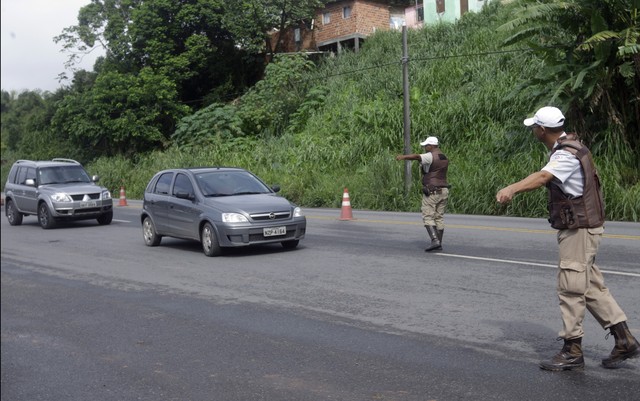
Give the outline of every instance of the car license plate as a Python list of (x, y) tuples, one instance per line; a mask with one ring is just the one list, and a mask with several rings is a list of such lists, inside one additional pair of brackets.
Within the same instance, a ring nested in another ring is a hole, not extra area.
[(97, 202), (95, 201), (87, 201), (85, 202), (81, 202), (80, 204), (80, 208), (90, 208), (97, 207)]
[(268, 227), (263, 229), (263, 235), (266, 237), (282, 235), (286, 235), (286, 226), (283, 226), (279, 227)]

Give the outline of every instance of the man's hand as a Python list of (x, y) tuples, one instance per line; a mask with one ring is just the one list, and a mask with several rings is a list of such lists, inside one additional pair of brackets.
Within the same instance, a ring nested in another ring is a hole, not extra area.
[(509, 186), (498, 191), (496, 198), (497, 202), (501, 204), (505, 204), (510, 202), (515, 194), (513, 190), (511, 190)]

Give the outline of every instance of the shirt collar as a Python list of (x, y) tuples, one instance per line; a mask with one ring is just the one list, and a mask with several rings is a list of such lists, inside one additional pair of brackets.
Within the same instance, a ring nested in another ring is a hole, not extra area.
[[(559, 137), (558, 139), (566, 138), (567, 136), (566, 132), (563, 132)], [(553, 146), (553, 150), (554, 149), (558, 146), (558, 141), (556, 141)]]

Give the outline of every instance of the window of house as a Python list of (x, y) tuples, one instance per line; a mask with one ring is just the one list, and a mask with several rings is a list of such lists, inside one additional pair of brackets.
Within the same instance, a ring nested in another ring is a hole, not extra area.
[(352, 7), (350, 6), (346, 6), (344, 7), (343, 8), (343, 18), (349, 18), (351, 17)]
[(294, 41), (297, 43), (301, 41), (301, 33), (300, 28), (295, 28), (294, 31)]
[(329, 12), (325, 12), (324, 14), (323, 12), (323, 24), (329, 24), (331, 21), (331, 14)]
[(390, 28), (393, 29), (397, 30), (401, 30), (404, 25), (406, 25), (406, 22), (404, 16), (391, 16), (390, 19)]

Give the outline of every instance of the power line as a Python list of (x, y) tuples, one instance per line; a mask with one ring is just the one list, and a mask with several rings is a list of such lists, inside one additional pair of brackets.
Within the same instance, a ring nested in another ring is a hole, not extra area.
[[(410, 57), (406, 60), (409, 63), (416, 61), (425, 61), (442, 60), (454, 58), (487, 56), (492, 55), (512, 53), (520, 53), (532, 52), (532, 49), (520, 48), (519, 49), (503, 50), (475, 53), (469, 53), (446, 55), (442, 55), (427, 57)], [(398, 60), (398, 61), (381, 64), (377, 64), (373, 66), (327, 75), (324, 75), (317, 79), (326, 79), (349, 74), (354, 74), (378, 68), (386, 67), (392, 65), (401, 65), (403, 60)]]
[[(518, 48), (516, 49), (491, 51), (475, 53), (466, 53), (445, 55), (441, 55), (426, 57), (410, 57), (407, 59), (407, 63), (415, 62), (441, 60), (456, 58), (462, 58), (467, 57), (469, 58), (514, 53), (528, 53), (535, 50), (528, 48)], [(401, 65), (403, 61), (401, 60), (390, 62), (377, 64), (370, 66), (317, 77), (308, 77), (301, 80), (305, 81), (319, 81), (340, 76), (354, 74), (395, 65)], [(234, 99), (247, 93), (235, 92), (221, 97), (221, 100)], [(201, 98), (182, 103), (194, 103), (205, 100)], [(559, 48), (559, 46), (552, 46), (551, 48)]]
[(428, 61), (440, 59), (446, 59), (464, 57), (473, 57), (493, 55), (500, 54), (512, 53), (523, 52), (523, 53), (528, 52), (532, 52), (532, 49), (513, 49), (511, 50), (493, 51), (487, 52), (475, 53), (471, 53), (455, 55), (435, 56), (431, 57), (419, 58), (410, 58), (409, 62), (410, 61)]

